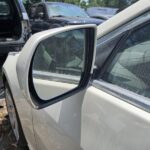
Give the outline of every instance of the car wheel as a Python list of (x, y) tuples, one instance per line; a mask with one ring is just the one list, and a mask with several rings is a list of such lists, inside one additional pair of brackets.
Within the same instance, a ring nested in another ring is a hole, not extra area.
[(27, 143), (24, 136), (21, 126), (19, 118), (17, 112), (15, 104), (13, 98), (10, 88), (7, 82), (5, 84), (5, 97), (7, 109), (8, 113), (9, 119), (12, 129), (13, 132), (15, 137), (16, 143), (19, 147), (25, 148), (26, 150), (28, 149), (27, 147)]

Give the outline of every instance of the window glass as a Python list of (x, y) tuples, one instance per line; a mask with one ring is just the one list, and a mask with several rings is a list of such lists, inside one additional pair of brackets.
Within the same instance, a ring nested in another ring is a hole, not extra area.
[(119, 86), (139, 94), (144, 96), (146, 97), (150, 97), (150, 47), (150, 24), (148, 24), (143, 27), (133, 32), (132, 33), (125, 42), (120, 49), (120, 50), (116, 55), (102, 76), (102, 79), (110, 83), (115, 84)]
[(1, 1), (0, 4), (0, 15), (9, 15), (10, 13), (10, 8), (8, 4), (9, 3), (7, 3), (3, 1)]

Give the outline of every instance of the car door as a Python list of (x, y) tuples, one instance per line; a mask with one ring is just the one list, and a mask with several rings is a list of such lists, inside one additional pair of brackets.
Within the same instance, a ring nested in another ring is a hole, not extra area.
[[(99, 49), (97, 49), (97, 53), (96, 58), (98, 54), (99, 56), (96, 60), (96, 65), (98, 69), (94, 78), (91, 86), (87, 89), (83, 102), (82, 106), (81, 137), (81, 144), (84, 149), (88, 150), (92, 149), (93, 150), (111, 150), (109, 149), (118, 150), (134, 150), (148, 150), (150, 145), (150, 141), (148, 137), (150, 136), (150, 112), (149, 85), (149, 74), (150, 60), (149, 55), (150, 51), (150, 23), (149, 18), (146, 19), (146, 16), (149, 16), (149, 13), (141, 16), (122, 28), (123, 33), (112, 38), (114, 33), (111, 33), (111, 38), (99, 39)], [(146, 20), (143, 22), (141, 20), (145, 18)], [(102, 55), (100, 58), (100, 52)]]
[(32, 33), (40, 32), (40, 31), (44, 30), (44, 27), (46, 18), (46, 14), (45, 7), (43, 5), (39, 4), (40, 5), (35, 5), (30, 8), (30, 24), (31, 22)]
[[(101, 59), (96, 59), (97, 71), (91, 80), (91, 84), (84, 90), (80, 91), (65, 99), (64, 100), (39, 110), (33, 110), (33, 119), (36, 141), (39, 149), (50, 149), (75, 150), (79, 149), (90, 150), (111, 150), (109, 149), (118, 150), (134, 150), (132, 149), (141, 150), (145, 150), (149, 149), (150, 143), (149, 137), (150, 135), (150, 117), (149, 110), (150, 106), (149, 99), (149, 64), (150, 60), (149, 58), (150, 36), (149, 38), (150, 28), (149, 19), (146, 14), (129, 23), (124, 27), (122, 27), (115, 32), (111, 33), (100, 39), (98, 44), (101, 48)], [(56, 94), (63, 89), (58, 83), (50, 88), (40, 88), (45, 92), (41, 92), (43, 96), (49, 95), (51, 90)], [(144, 18), (142, 22), (140, 18)]]

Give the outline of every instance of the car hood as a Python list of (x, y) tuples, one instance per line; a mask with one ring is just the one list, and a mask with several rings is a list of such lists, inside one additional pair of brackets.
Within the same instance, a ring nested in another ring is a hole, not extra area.
[(101, 19), (90, 18), (89, 16), (89, 18), (79, 17), (55, 17), (52, 19), (58, 20), (63, 22), (63, 21), (69, 24), (69, 25), (80, 24), (94, 24), (98, 25), (102, 23), (103, 22), (105, 21)]

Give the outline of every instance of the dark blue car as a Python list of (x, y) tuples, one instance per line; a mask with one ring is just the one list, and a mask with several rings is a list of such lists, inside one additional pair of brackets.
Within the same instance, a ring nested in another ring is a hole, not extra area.
[(102, 7), (91, 7), (87, 9), (87, 14), (91, 17), (101, 19), (107, 20), (108, 19), (115, 15), (118, 11), (120, 9), (116, 8)]
[(69, 25), (88, 24), (94, 24), (98, 25), (102, 23), (104, 21), (101, 19), (97, 19), (91, 18), (87, 15), (83, 9), (75, 5), (70, 4), (66, 3), (56, 2), (40, 2), (42, 3), (37, 3), (31, 6), (29, 13), (30, 20), (31, 24), (32, 32), (35, 33), (40, 31), (58, 27)]

